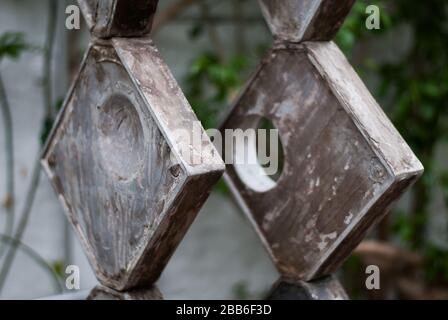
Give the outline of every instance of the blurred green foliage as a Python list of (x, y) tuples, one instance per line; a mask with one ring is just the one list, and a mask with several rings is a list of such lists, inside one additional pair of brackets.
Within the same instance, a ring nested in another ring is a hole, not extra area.
[[(337, 37), (348, 52), (355, 47), (354, 39), (358, 42), (366, 41), (381, 34), (395, 31), (402, 27), (410, 28), (412, 35), (410, 48), (403, 57), (393, 62), (377, 63), (375, 57), (366, 56), (358, 68), (362, 74), (367, 73), (374, 74), (379, 80), (376, 94), (395, 125), (425, 166), (424, 176), (417, 183), (411, 192), (411, 204), (409, 210), (392, 214), (393, 232), (400, 237), (404, 244), (413, 249), (420, 249), (425, 257), (425, 270), (430, 280), (438, 279), (448, 281), (448, 253), (446, 248), (441, 248), (431, 243), (426, 235), (428, 231), (429, 208), (436, 190), (440, 188), (447, 199), (448, 179), (442, 165), (436, 163), (436, 152), (438, 147), (447, 140), (448, 132), (448, 3), (443, 0), (416, 1), (404, 0), (358, 1), (351, 15)], [(365, 8), (369, 4), (377, 4), (381, 9), (381, 30), (368, 30), (363, 27), (364, 21), (363, 16)], [(395, 33), (398, 42), (400, 34)], [(448, 234), (448, 224), (445, 229)]]
[(442, 250), (438, 247), (431, 244), (427, 244), (424, 251), (424, 260), (425, 274), (428, 280), (435, 283), (445, 282), (448, 281), (448, 253), (446, 250)]
[(205, 128), (216, 128), (219, 124), (220, 116), (224, 110), (223, 106), (227, 105), (231, 99), (240, 89), (243, 80), (241, 76), (247, 65), (247, 57), (240, 55), (233, 55), (227, 61), (222, 61), (216, 53), (210, 52), (205, 52), (195, 59), (192, 64), (187, 75), (186, 84), (186, 95), (194, 110)]
[[(42, 147), (43, 146), (47, 140), (48, 137), (52, 130), (55, 119), (52, 115), (47, 115), (44, 119), (42, 125), (40, 137), (40, 142)], [(61, 98), (56, 101), (55, 105), (55, 109), (58, 113), (59, 112), (63, 105), (64, 100)]]
[(59, 279), (64, 279), (65, 275), (65, 265), (63, 260), (56, 260), (52, 262), (51, 266), (54, 273)]
[(250, 298), (251, 296), (251, 294), (248, 288), (248, 284), (246, 281), (242, 280), (243, 281), (238, 282), (233, 286), (232, 291), (234, 299), (241, 300), (246, 300)]
[[(384, 5), (389, 1), (370, 1), (358, 0), (354, 5), (350, 14), (346, 19), (342, 28), (336, 36), (336, 42), (349, 58), (353, 55), (353, 50), (357, 41), (372, 36), (372, 32), (376, 35), (381, 34), (390, 29), (392, 25), (390, 14), (385, 14)], [(365, 26), (366, 16), (367, 18), (366, 10), (367, 6), (374, 4), (380, 8), (380, 29), (376, 30), (368, 30)]]
[[(425, 173), (412, 190), (410, 208), (406, 212), (396, 210), (392, 215), (392, 235), (398, 236), (404, 245), (421, 251), (425, 259), (425, 273), (430, 281), (448, 281), (448, 251), (431, 243), (426, 235), (428, 231), (429, 208), (435, 192), (439, 187), (444, 194), (445, 204), (444, 213), (448, 207), (448, 174), (444, 171), (443, 166), (435, 162), (437, 147), (446, 142), (448, 134), (448, 3), (443, 0), (430, 0), (426, 1), (404, 0), (389, 1), (385, 0), (367, 1), (357, 1), (336, 40), (348, 57), (352, 57), (358, 44), (367, 42), (375, 37), (383, 36), (393, 31), (398, 42), (400, 35), (395, 32), (403, 27), (410, 28), (412, 35), (410, 48), (403, 57), (392, 62), (380, 63), (375, 56), (364, 55), (361, 63), (355, 67), (361, 75), (370, 74), (378, 78), (378, 85), (374, 93), (397, 128), (421, 160), (425, 168)], [(367, 30), (364, 25), (366, 15), (365, 8), (372, 3), (381, 8), (381, 30)], [(384, 40), (384, 45), (391, 40)], [(445, 229), (448, 234), (448, 224)]]
[(31, 47), (26, 43), (24, 34), (19, 32), (6, 32), (0, 35), (0, 62), (4, 58), (9, 57), (7, 58), (17, 59), (22, 53)]

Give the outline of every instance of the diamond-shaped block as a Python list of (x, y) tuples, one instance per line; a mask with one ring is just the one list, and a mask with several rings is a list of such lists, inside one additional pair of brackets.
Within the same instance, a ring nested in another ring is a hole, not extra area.
[(100, 38), (107, 38), (117, 36), (127, 37), (144, 35), (149, 33), (151, 29), (154, 16), (157, 8), (158, 0), (78, 0), (79, 5), (91, 33)]
[(243, 161), (244, 157), (238, 154), (257, 154), (256, 139), (249, 139), (250, 135), (234, 135), (232, 140), (227, 139), (224, 154), (227, 164), (233, 157), (233, 164), (228, 164), (225, 176), (232, 192), (253, 224), (280, 272), (289, 278), (308, 281), (335, 272), (374, 224), (383, 217), (389, 207), (422, 173), (423, 167), (366, 88), (335, 44), (331, 42), (306, 42), (302, 44), (275, 47), (268, 55), (238, 100), (221, 128), (222, 132), (231, 131), (225, 129), (242, 129), (259, 128), (261, 119), (269, 119), (279, 132), (280, 141), (283, 147), (283, 169), (278, 176), (265, 170), (268, 163)]
[(260, 5), (264, 16), (273, 34), (280, 39), (293, 42), (310, 41), (328, 41), (332, 39), (342, 25), (346, 17), (349, 13), (355, 1), (356, 0), (284, 0), (280, 1), (266, 0), (259, 0)]
[[(224, 171), (224, 163), (201, 127), (201, 144), (192, 144), (188, 135), (197, 119), (172, 75), (149, 40), (122, 38), (95, 44), (90, 47), (80, 72), (46, 145), (42, 162), (69, 218), (81, 239), (88, 257), (99, 279), (104, 285), (119, 290), (153, 283), (159, 276), (165, 265), (209, 194), (210, 190)], [(186, 153), (187, 149), (197, 156), (193, 157)]]

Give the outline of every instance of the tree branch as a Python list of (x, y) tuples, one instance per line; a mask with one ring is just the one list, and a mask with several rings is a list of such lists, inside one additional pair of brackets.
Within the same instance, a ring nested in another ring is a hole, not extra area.
[(233, 14), (235, 18), (234, 34), (235, 42), (235, 49), (238, 54), (244, 54), (246, 51), (245, 31), (244, 16), (245, 2), (240, 0), (232, 2), (233, 8)]
[(423, 258), (420, 254), (406, 250), (392, 244), (384, 242), (380, 242), (372, 240), (365, 240), (359, 244), (359, 245), (354, 251), (354, 255), (358, 256), (366, 264), (370, 264), (381, 265), (382, 271), (386, 272), (398, 274), (405, 270), (422, 268), (423, 262)]
[(214, 25), (207, 22), (210, 14), (210, 9), (206, 1), (207, 0), (200, 0), (199, 4), (201, 12), (201, 16), (204, 20), (205, 21), (208, 32), (208, 34), (210, 41), (214, 48), (221, 62), (225, 60), (225, 54), (224, 47), (219, 36), (219, 34), (216, 29)]
[(155, 34), (160, 28), (168, 22), (175, 19), (190, 6), (199, 1), (197, 0), (180, 0), (170, 6), (164, 11), (157, 15), (156, 14), (155, 20), (153, 24), (152, 32)]

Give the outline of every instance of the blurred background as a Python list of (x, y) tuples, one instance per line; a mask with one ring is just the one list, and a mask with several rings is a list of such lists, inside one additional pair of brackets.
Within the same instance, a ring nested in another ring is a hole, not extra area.
[[(358, 0), (338, 35), (336, 40), (380, 104), (425, 166), (425, 175), (393, 208), (388, 216), (357, 249), (338, 275), (352, 299), (448, 299), (448, 3), (444, 0)], [(65, 27), (65, 7), (76, 2), (69, 0), (0, 0), (0, 299), (40, 298), (62, 293), (85, 295), (97, 282), (47, 179), (42, 173), (38, 161), (39, 151), (46, 138), (88, 44), (89, 36), (83, 21), (81, 30), (68, 31)], [(256, 0), (165, 0), (160, 2), (153, 33), (154, 40), (205, 128), (217, 128), (238, 93), (272, 43), (272, 37), (262, 17)], [(264, 297), (279, 276), (246, 218), (232, 200), (224, 184), (220, 181), (157, 284), (167, 299), (258, 299)], [(365, 266), (377, 264), (381, 270), (381, 290), (365, 291)], [(80, 266), (81, 289), (78, 293), (65, 289), (66, 265)], [(366, 6), (374, 4), (380, 8), (382, 27), (378, 30), (366, 30)]]

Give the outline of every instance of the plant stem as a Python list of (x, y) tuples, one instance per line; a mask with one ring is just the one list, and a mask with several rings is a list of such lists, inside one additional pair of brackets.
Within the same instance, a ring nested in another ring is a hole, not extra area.
[(168, 8), (156, 15), (154, 23), (153, 22), (152, 33), (154, 34), (164, 25), (170, 21), (175, 19), (189, 7), (193, 4), (199, 0), (179, 0), (168, 7)]
[[(44, 59), (44, 66), (43, 70), (44, 74), (44, 84), (43, 88), (44, 92), (44, 101), (45, 115), (43, 127), (45, 131), (45, 122), (49, 119), (54, 119), (55, 115), (55, 107), (52, 102), (52, 80), (51, 63), (53, 55), (53, 51), (56, 34), (56, 29), (58, 5), (58, 0), (48, 0), (49, 11)], [(14, 239), (20, 242), (27, 227), (32, 207), (39, 184), (41, 171), (40, 158), (40, 150), (33, 166), (33, 171), (30, 185), (26, 196), (25, 203), (21, 217), (14, 235)], [(17, 244), (12, 244), (7, 252), (3, 265), (0, 272), (0, 294), (4, 286), (5, 282), (15, 258), (18, 248)]]
[(206, 0), (202, 0), (199, 2), (199, 6), (201, 11), (201, 18), (203, 18), (205, 22), (208, 31), (208, 35), (210, 40), (210, 42), (214, 48), (215, 51), (221, 62), (225, 61), (225, 52), (224, 47), (221, 40), (219, 36), (219, 34), (214, 25), (206, 21), (209, 21), (208, 17), (210, 16), (210, 9)]
[(11, 246), (15, 246), (23, 252), (44, 270), (50, 275), (53, 282), (56, 293), (60, 293), (63, 292), (63, 287), (61, 284), (57, 274), (51, 265), (45, 261), (45, 259), (40, 256), (35, 250), (21, 242), (4, 234), (0, 234), (0, 242), (7, 245)]
[(236, 53), (240, 55), (244, 54), (246, 52), (245, 39), (245, 31), (244, 14), (245, 2), (241, 0), (234, 0), (232, 4), (233, 4), (233, 14), (235, 18), (235, 34), (234, 32), (235, 49)]
[(24, 208), (17, 228), (14, 234), (14, 239), (18, 242), (12, 244), (7, 251), (6, 255), (0, 274), (0, 295), (3, 288), (13, 262), (15, 258), (18, 247), (17, 244), (21, 241), (28, 222), (32, 207), (35, 197), (38, 186), (39, 185), (41, 168), (40, 163), (40, 155), (34, 165), (32, 177), (30, 186), (27, 195)]
[(44, 105), (46, 109), (46, 113), (47, 117), (54, 119), (56, 114), (56, 109), (53, 103), (52, 98), (52, 77), (51, 66), (56, 36), (56, 25), (57, 21), (58, 1), (56, 0), (48, 0), (49, 10), (49, 18), (47, 28), (47, 34), (46, 41), (44, 49), (44, 62), (43, 66), (44, 82)]
[[(0, 106), (3, 116), (5, 139), (6, 172), (6, 196), (4, 205), (7, 214), (5, 226), (5, 235), (11, 236), (13, 232), (14, 224), (15, 198), (14, 188), (15, 190), (14, 172), (14, 159), (13, 136), (13, 128), (11, 111), (1, 74), (0, 75)], [(2, 245), (0, 245), (0, 257), (3, 255), (4, 249)]]

